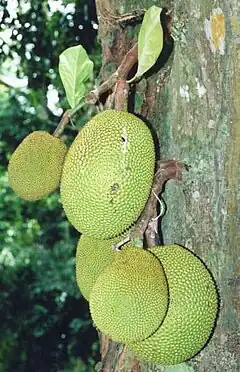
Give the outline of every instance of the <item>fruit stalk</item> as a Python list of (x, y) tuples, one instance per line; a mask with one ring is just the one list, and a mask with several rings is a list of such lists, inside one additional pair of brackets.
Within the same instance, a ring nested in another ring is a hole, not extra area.
[(132, 234), (132, 241), (139, 239), (143, 241), (145, 235), (148, 247), (154, 246), (160, 244), (160, 240), (157, 227), (158, 223), (157, 216), (157, 207), (158, 199), (156, 195), (160, 196), (162, 192), (163, 187), (166, 182), (171, 179), (176, 180), (182, 180), (182, 170), (189, 170), (187, 165), (171, 159), (164, 161), (157, 161), (157, 168), (154, 179), (151, 193), (148, 200), (146, 205), (140, 217)]
[(65, 128), (68, 124), (71, 119), (75, 116), (82, 107), (82, 101), (72, 109), (68, 110), (65, 111), (58, 125), (53, 134), (53, 136), (57, 137), (58, 138), (61, 136)]
[(137, 62), (138, 58), (138, 45), (136, 42), (134, 45), (128, 52), (123, 59), (117, 70), (103, 83), (97, 88), (90, 92), (86, 98), (86, 103), (91, 104), (97, 104), (95, 103), (99, 101), (101, 95), (112, 88), (117, 82), (120, 79), (126, 79), (129, 72), (132, 68)]

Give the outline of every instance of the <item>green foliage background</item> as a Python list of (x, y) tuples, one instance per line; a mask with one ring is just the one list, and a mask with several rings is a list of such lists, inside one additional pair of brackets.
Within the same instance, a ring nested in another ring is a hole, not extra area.
[[(27, 87), (15, 89), (4, 84), (0, 84), (0, 242), (0, 319), (1, 323), (0, 346), (0, 372), (14, 371), (19, 372), (77, 371), (82, 372), (92, 371), (98, 355), (97, 335), (89, 320), (88, 304), (82, 297), (76, 285), (74, 259), (78, 234), (68, 223), (62, 209), (58, 193), (53, 194), (38, 202), (26, 202), (17, 197), (8, 186), (7, 175), (7, 166), (10, 155), (25, 136), (35, 130), (46, 130), (53, 133), (59, 119), (47, 107), (47, 91), (50, 84), (58, 90), (59, 96), (58, 106), (66, 110), (68, 106), (58, 72), (58, 57), (63, 50), (71, 46), (82, 44), (94, 62), (96, 76), (100, 66), (100, 48), (96, 40), (96, 22), (95, 6), (93, 0), (63, 1), (64, 12), (60, 11), (50, 12), (49, 2), (36, 0), (28, 1), (19, 1), (16, 17), (12, 19), (8, 9), (8, 2), (4, 0), (0, 2), (2, 14), (0, 34), (0, 75), (12, 74), (11, 63), (18, 58), (19, 62), (15, 70), (16, 76), (21, 79), (27, 76), (28, 80)], [(88, 120), (92, 113), (91, 107), (83, 107), (82, 112), (74, 123), (66, 131), (64, 138), (68, 144), (72, 141), (79, 127)], [(1, 31), (12, 30), (10, 43), (6, 43), (1, 37)], [(23, 3), (28, 4), (29, 9), (23, 8)]]

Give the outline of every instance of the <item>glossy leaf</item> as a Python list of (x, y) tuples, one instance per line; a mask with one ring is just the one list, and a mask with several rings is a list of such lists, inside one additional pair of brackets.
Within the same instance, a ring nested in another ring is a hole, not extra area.
[(163, 9), (155, 6), (152, 6), (146, 11), (140, 30), (138, 38), (138, 68), (136, 73), (134, 77), (127, 82), (133, 82), (136, 78), (140, 77), (154, 65), (163, 48), (163, 31), (160, 20), (160, 15), (162, 10)]
[(88, 79), (92, 76), (93, 68), (93, 62), (89, 58), (84, 48), (80, 45), (68, 48), (60, 55), (59, 60), (59, 71), (62, 82), (64, 86), (67, 97), (69, 104), (72, 108), (78, 104), (84, 96), (86, 88), (86, 83)]

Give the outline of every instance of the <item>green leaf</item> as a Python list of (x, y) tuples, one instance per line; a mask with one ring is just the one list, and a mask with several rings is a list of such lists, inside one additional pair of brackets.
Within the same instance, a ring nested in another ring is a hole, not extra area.
[(158, 57), (162, 50), (163, 46), (163, 31), (160, 20), (160, 15), (163, 9), (152, 5), (146, 12), (140, 29), (138, 37), (138, 68), (136, 73), (134, 77), (127, 82), (129, 83), (140, 77), (154, 65)]
[(89, 58), (84, 48), (80, 45), (68, 48), (60, 55), (59, 60), (59, 71), (62, 82), (65, 89), (68, 101), (71, 108), (75, 107), (84, 97), (86, 89), (86, 83), (88, 79), (92, 76), (93, 68), (93, 62)]

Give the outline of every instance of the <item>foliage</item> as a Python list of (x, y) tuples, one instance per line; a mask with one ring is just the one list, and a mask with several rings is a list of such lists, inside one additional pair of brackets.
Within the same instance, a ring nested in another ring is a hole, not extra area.
[(3, 3), (3, 12), (1, 28), (4, 32), (7, 28), (11, 35), (11, 43), (9, 48), (8, 43), (4, 42), (5, 38), (2, 39), (2, 45), (0, 51), (0, 62), (5, 61), (6, 57), (14, 59), (18, 55), (20, 59), (17, 69), (17, 73), (19, 77), (28, 76), (28, 88), (41, 89), (45, 88), (51, 83), (56, 86), (60, 86), (59, 78), (55, 68), (57, 66), (59, 56), (64, 49), (71, 46), (81, 44), (90, 54), (96, 44), (95, 40), (96, 34), (96, 17), (94, 1), (84, 0), (74, 2), (67, 1), (61, 6), (57, 6), (53, 1), (41, 0), (20, 1), (16, 10), (16, 18), (11, 14), (6, 0)]
[[(0, 258), (1, 265), (0, 274), (2, 278), (1, 307), (0, 316), (5, 325), (1, 332), (0, 353), (0, 363), (1, 371), (35, 371), (35, 366), (38, 365), (38, 371), (57, 371), (60, 365), (64, 365), (69, 357), (80, 355), (84, 362), (90, 363), (88, 355), (93, 354), (91, 342), (96, 338), (94, 331), (90, 326), (90, 321), (87, 314), (86, 304), (82, 298), (75, 284), (73, 249), (72, 242), (67, 243), (61, 242), (60, 244), (56, 244), (52, 250), (46, 250), (40, 245), (21, 247), (15, 244), (10, 247), (3, 247)], [(86, 340), (90, 344), (86, 346)], [(78, 350), (84, 347), (84, 351)]]
[(92, 76), (93, 72), (93, 62), (89, 58), (84, 48), (80, 45), (66, 49), (60, 56), (59, 59), (59, 72), (66, 92), (67, 98), (69, 103), (72, 108), (78, 104), (84, 97), (86, 89), (86, 83), (88, 79)]
[(140, 29), (138, 37), (138, 67), (137, 71), (135, 75), (129, 82), (131, 82), (136, 79), (140, 77), (154, 65), (158, 58), (163, 47), (163, 31), (162, 26), (160, 20), (160, 16), (163, 9), (152, 5), (146, 12)]

